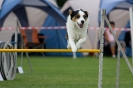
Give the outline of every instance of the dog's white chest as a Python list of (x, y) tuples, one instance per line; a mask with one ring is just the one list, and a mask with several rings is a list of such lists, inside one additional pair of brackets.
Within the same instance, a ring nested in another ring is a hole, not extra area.
[(75, 37), (75, 41), (78, 41), (80, 39), (80, 35), (78, 34), (76, 34)]

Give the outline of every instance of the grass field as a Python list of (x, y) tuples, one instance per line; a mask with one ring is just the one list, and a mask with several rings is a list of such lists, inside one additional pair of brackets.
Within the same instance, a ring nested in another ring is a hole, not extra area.
[[(99, 62), (98, 58), (94, 57), (88, 57), (73, 59), (70, 57), (30, 57), (31, 65), (32, 63), (33, 72), (30, 72), (30, 70), (27, 59), (25, 57), (23, 61), (24, 61), (23, 66), (24, 74), (21, 74), (17, 73), (15, 79), (10, 81), (6, 81), (0, 82), (0, 88), (99, 88), (97, 87), (98, 83), (98, 67)], [(103, 74), (103, 88), (115, 88), (116, 82), (116, 61), (118, 61), (114, 58), (106, 57), (104, 57)], [(121, 61), (120, 72), (120, 88), (133, 88), (133, 76), (130, 71), (124, 59), (122, 57)], [(20, 64), (20, 57), (18, 60), (18, 67)], [(130, 60), (131, 63), (131, 57), (129, 60)]]

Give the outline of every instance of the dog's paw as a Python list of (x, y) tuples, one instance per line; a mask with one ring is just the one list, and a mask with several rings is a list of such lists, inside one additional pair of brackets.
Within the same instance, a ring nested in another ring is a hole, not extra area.
[(72, 52), (76, 52), (77, 50), (76, 46), (75, 48), (72, 48)]
[(71, 49), (71, 47), (69, 46), (67, 46), (67, 49)]
[(81, 48), (81, 46), (77, 44), (76, 43), (76, 48), (79, 49)]
[(67, 48), (70, 49), (71, 49), (71, 47), (68, 43)]

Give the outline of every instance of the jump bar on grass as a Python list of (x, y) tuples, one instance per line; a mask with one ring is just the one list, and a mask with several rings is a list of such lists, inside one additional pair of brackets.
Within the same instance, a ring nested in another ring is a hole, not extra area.
[[(72, 50), (70, 49), (0, 49), (0, 52), (72, 52)], [(76, 52), (100, 52), (100, 50), (98, 49), (80, 49)]]

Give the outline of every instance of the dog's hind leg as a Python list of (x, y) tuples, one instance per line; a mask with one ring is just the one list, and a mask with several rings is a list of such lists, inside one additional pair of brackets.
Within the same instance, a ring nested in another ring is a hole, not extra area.
[(73, 58), (76, 59), (76, 52), (73, 52)]

